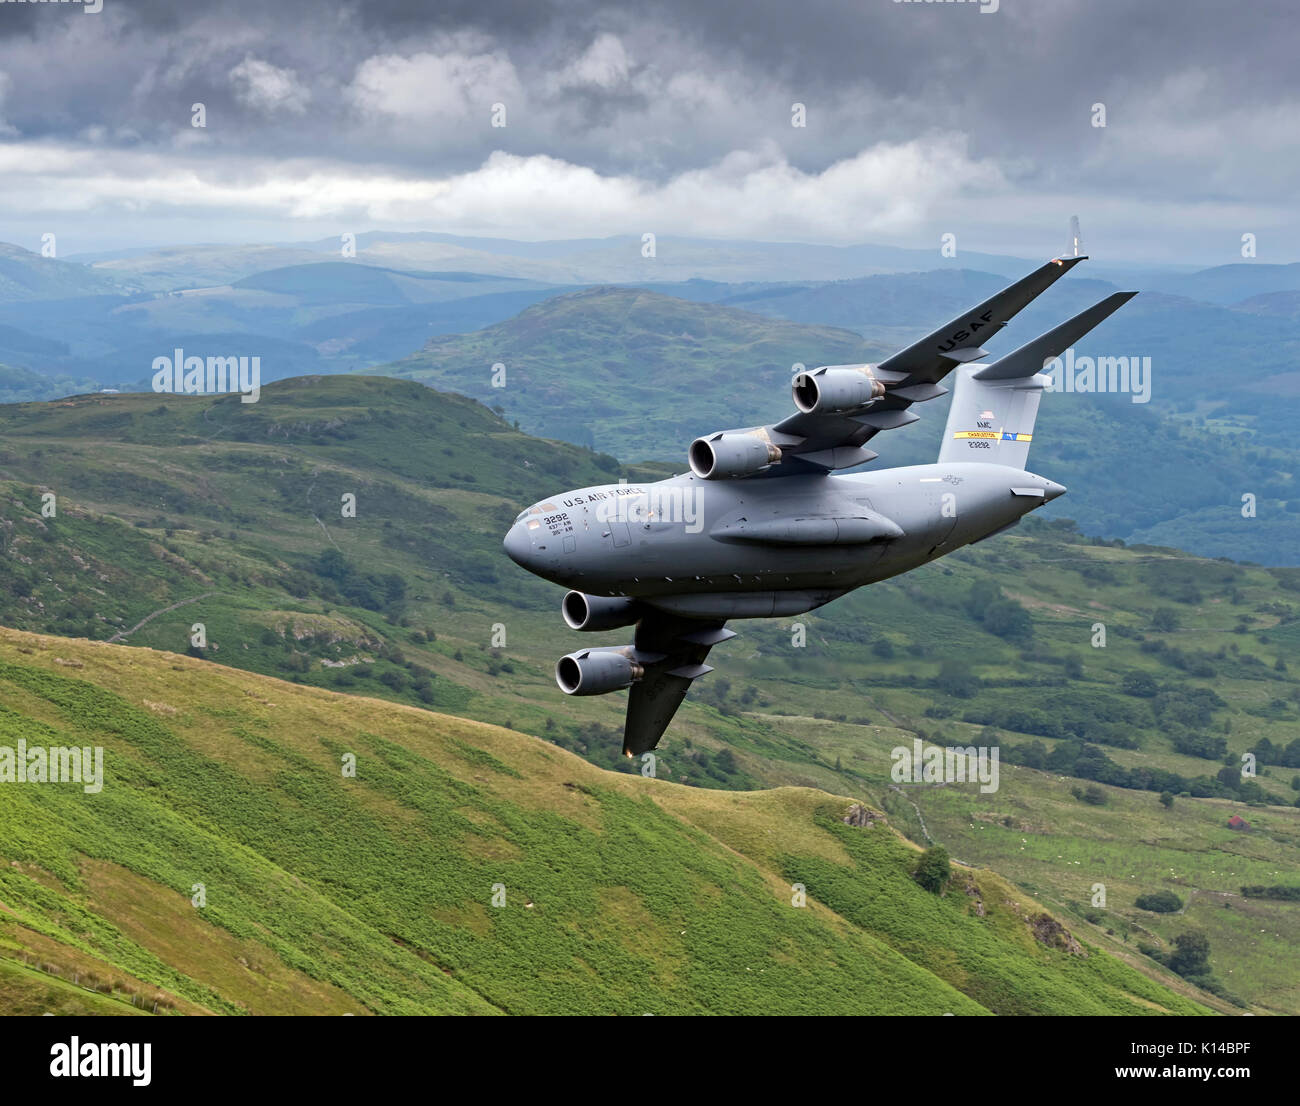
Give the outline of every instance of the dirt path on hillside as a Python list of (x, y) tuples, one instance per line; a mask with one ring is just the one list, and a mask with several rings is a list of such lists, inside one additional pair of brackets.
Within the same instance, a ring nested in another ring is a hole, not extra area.
[(155, 611), (146, 616), (134, 626), (127, 630), (121, 631), (106, 640), (110, 643), (117, 642), (138, 630), (158, 616), (218, 593), (215, 589), (197, 596), (186, 599)]

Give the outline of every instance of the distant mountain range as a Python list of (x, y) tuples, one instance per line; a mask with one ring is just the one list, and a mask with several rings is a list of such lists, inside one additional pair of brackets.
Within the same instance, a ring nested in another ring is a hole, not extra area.
[[(1153, 355), (1151, 402), (1133, 404), (1131, 395), (1057, 394), (1045, 397), (1030, 463), (1072, 489), (1063, 506), (1088, 532), (1195, 549), (1200, 552), (1268, 563), (1300, 563), (1300, 487), (1293, 478), (1295, 455), (1288, 436), (1296, 400), (1277, 394), (1298, 343), (1288, 324), (1207, 306), (1199, 336), (1180, 335), (1181, 301), (1157, 295), (1141, 297), (1078, 348), (1078, 355)], [(628, 459), (665, 459), (683, 469), (686, 446), (697, 435), (776, 421), (790, 410), (791, 366), (880, 360), (921, 328), (899, 329), (890, 345), (864, 341), (854, 330), (769, 319), (717, 303), (689, 303), (642, 289), (598, 288), (547, 299), (517, 316), (474, 333), (434, 339), (417, 355), (369, 370), (467, 394), (499, 409), (529, 432), (576, 442)], [(874, 302), (874, 285), (895, 288), (894, 278), (872, 277), (851, 294), (841, 285), (779, 289), (764, 297), (743, 296), (744, 306), (806, 317), (847, 305)], [(917, 408), (921, 421), (873, 440), (881, 465), (929, 462), (937, 455), (948, 404), (942, 399)], [(1014, 326), (1017, 335), (994, 339), (1003, 352), (1104, 295), (1110, 286), (1081, 281), (1054, 291)], [(1002, 280), (987, 274), (925, 274), (904, 284), (938, 288), (928, 326), (997, 289)], [(1259, 350), (1228, 388), (1211, 353), (1227, 332)], [(1256, 499), (1256, 517), (1242, 518), (1243, 493)], [(493, 365), (504, 365), (505, 387), (494, 387)]]
[[(338, 371), (380, 371), (458, 389), (505, 410), (525, 428), (632, 458), (677, 459), (692, 436), (709, 430), (770, 421), (787, 409), (785, 388), (792, 365), (879, 358), (991, 293), (1030, 265), (1017, 259), (965, 254), (950, 263), (927, 251), (660, 239), (653, 259), (641, 257), (639, 239), (536, 242), (377, 233), (358, 235), (356, 259), (343, 260), (332, 240), (285, 246), (200, 246), (95, 257), (92, 264), (52, 260), (9, 246), (0, 257), (0, 400), (40, 399), (98, 388), (145, 389), (154, 357), (173, 352), (259, 356), (264, 380)], [(1123, 284), (1145, 292), (1077, 352), (1152, 358), (1150, 404), (1130, 404), (1130, 397), (1066, 395), (1048, 399), (1034, 460), (1072, 483), (1071, 509), (1089, 531), (1274, 563), (1300, 558), (1300, 505), (1293, 429), (1300, 417), (1299, 266), (1245, 263), (1192, 272), (1129, 272)], [(994, 340), (1003, 352), (1117, 288), (1113, 273), (1095, 269), (1089, 277), (1072, 274)], [(934, 456), (944, 414), (940, 400), (915, 427), (888, 436), (888, 461), (920, 461)], [(495, 363), (506, 365), (507, 388), (491, 389), (488, 374)], [(1245, 494), (1261, 505), (1254, 520), (1239, 515)], [(1113, 484), (1096, 477), (1109, 471), (1144, 475)], [(861, 273), (890, 266), (925, 270)]]
[[(533, 242), (427, 233), (372, 232), (355, 235), (356, 261), (388, 268), (457, 270), (564, 284), (602, 282), (673, 282), (694, 279), (749, 281), (840, 279), (874, 273), (971, 266), (1012, 276), (1025, 266), (1022, 259), (978, 252), (962, 253), (960, 259), (942, 256), (938, 251), (867, 245), (841, 247), (809, 244), (736, 241), (656, 236), (652, 256), (646, 256), (642, 236)], [(84, 262), (100, 270), (157, 287), (184, 274), (204, 274), (208, 283), (226, 283), (261, 270), (342, 257), (343, 239), (335, 238), (303, 243), (260, 246), (197, 245), (147, 251), (133, 250), (73, 256), (70, 260)]]

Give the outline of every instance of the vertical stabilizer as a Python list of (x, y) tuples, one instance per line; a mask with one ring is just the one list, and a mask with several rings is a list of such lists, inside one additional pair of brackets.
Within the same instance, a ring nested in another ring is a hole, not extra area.
[(1024, 377), (985, 382), (975, 378), (981, 365), (966, 365), (956, 369), (956, 381), (947, 426), (938, 458), (939, 462), (982, 462), (1024, 469), (1042, 392), (1049, 378), (1041, 373), (1034, 373)]
[(1025, 469), (1042, 392), (1050, 378), (1041, 371), (1045, 361), (1063, 354), (1065, 350), (1134, 296), (1136, 292), (1120, 292), (1112, 295), (997, 361), (959, 366), (948, 420), (938, 462), (983, 462)]

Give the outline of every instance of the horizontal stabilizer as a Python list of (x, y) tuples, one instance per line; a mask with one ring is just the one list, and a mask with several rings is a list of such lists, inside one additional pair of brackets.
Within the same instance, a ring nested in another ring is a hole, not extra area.
[(1137, 294), (1136, 292), (1119, 292), (1110, 296), (1002, 358), (974, 372), (973, 379), (981, 381), (1006, 380), (1031, 376), (1041, 371), (1045, 361), (1058, 356)]

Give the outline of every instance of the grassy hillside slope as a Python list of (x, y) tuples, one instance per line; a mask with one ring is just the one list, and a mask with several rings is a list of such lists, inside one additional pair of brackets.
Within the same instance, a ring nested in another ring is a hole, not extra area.
[[(1163, 947), (1181, 932), (1182, 916), (1143, 919), (1131, 899), (1169, 883), (1193, 891), (1193, 917), (1209, 934), (1218, 975), (1245, 1001), (1300, 1012), (1300, 963), (1285, 952), (1300, 945), (1300, 905), (1270, 904), (1268, 932), (1244, 932), (1230, 911), (1200, 911), (1203, 896), (1239, 894), (1241, 884), (1288, 882), (1300, 865), (1293, 780), (1300, 768), (1262, 759), (1254, 790), (1228, 786), (1248, 749), (1293, 743), (1300, 714), (1299, 571), (1259, 568), (1083, 539), (1066, 524), (1029, 521), (1015, 531), (849, 597), (802, 619), (803, 645), (792, 619), (736, 623), (740, 638), (714, 651), (717, 672), (697, 684), (659, 751), (659, 778), (707, 788), (803, 787), (870, 798), (919, 843), (927, 840), (908, 801), (889, 790), (890, 750), (915, 740), (1042, 749), (1042, 769), (1003, 767), (1003, 791), (987, 800), (969, 790), (970, 810), (1010, 814), (1016, 801), (1037, 805), (1039, 790), (1070, 810), (1016, 816), (1015, 825), (1058, 827), (1098, 862), (1085, 881), (1060, 847), (1043, 858), (1070, 878), (1005, 866), (1080, 926), (1092, 881), (1118, 888), (1093, 939), (1122, 950), (1125, 925), (1142, 924)], [(507, 562), (499, 538), (520, 507), (561, 489), (618, 479), (618, 462), (572, 446), (529, 439), (474, 402), (385, 378), (313, 377), (271, 385), (253, 406), (232, 399), (104, 395), (0, 409), (0, 626), (184, 652), (299, 683), (421, 706), (538, 735), (611, 770), (637, 770), (617, 755), (626, 695), (566, 700), (550, 674), (557, 656), (587, 644), (624, 644), (627, 634), (581, 635), (565, 630), (557, 612), (560, 593)], [(1119, 772), (1176, 773), (1186, 794), (1155, 821), (1099, 818), (1068, 789), (1096, 783), (1118, 809), (1157, 809), (1159, 792), (1114, 786)], [(973, 819), (945, 821), (918, 796), (931, 834), (963, 859), (1002, 870), (1005, 852), (992, 830), (970, 841), (955, 832)], [(1213, 860), (1136, 872), (1113, 861), (1174, 835)], [(1234, 811), (1272, 829), (1264, 852), (1259, 835), (1204, 834)], [(357, 517), (342, 517), (342, 495), (356, 494)], [(43, 495), (55, 495), (55, 516), (42, 516)], [(195, 624), (203, 624), (206, 644), (190, 645)], [(1097, 622), (1107, 628), (1105, 647), (1094, 647)], [(1069, 496), (1044, 513), (1068, 510)]]
[[(5, 783), (0, 816), (0, 996), (35, 962), (49, 975), (122, 996), (164, 1012), (583, 1013), (1196, 1013), (1199, 1005), (1098, 950), (1045, 932), (1041, 913), (991, 873), (959, 870), (946, 895), (935, 897), (910, 879), (917, 851), (882, 823), (856, 829), (840, 821), (850, 801), (806, 789), (742, 795), (690, 791), (671, 783), (606, 773), (543, 741), (478, 723), (292, 685), (173, 654), (0, 631), (1, 744), (103, 745), (107, 765), (102, 792), (90, 795), (74, 784)], [(791, 884), (807, 884), (809, 905), (792, 905)]]
[[(369, 371), (415, 380), (502, 407), (508, 417), (519, 418), (529, 432), (577, 442), (633, 459), (684, 455), (691, 438), (711, 430), (748, 425), (752, 397), (766, 393), (773, 404), (787, 397), (793, 364), (849, 363), (875, 359), (886, 352), (847, 330), (764, 318), (743, 310), (684, 300), (640, 289), (599, 287), (550, 298), (507, 320), (471, 333), (433, 338), (415, 355)], [(505, 365), (506, 386), (493, 385), (493, 365)]]

